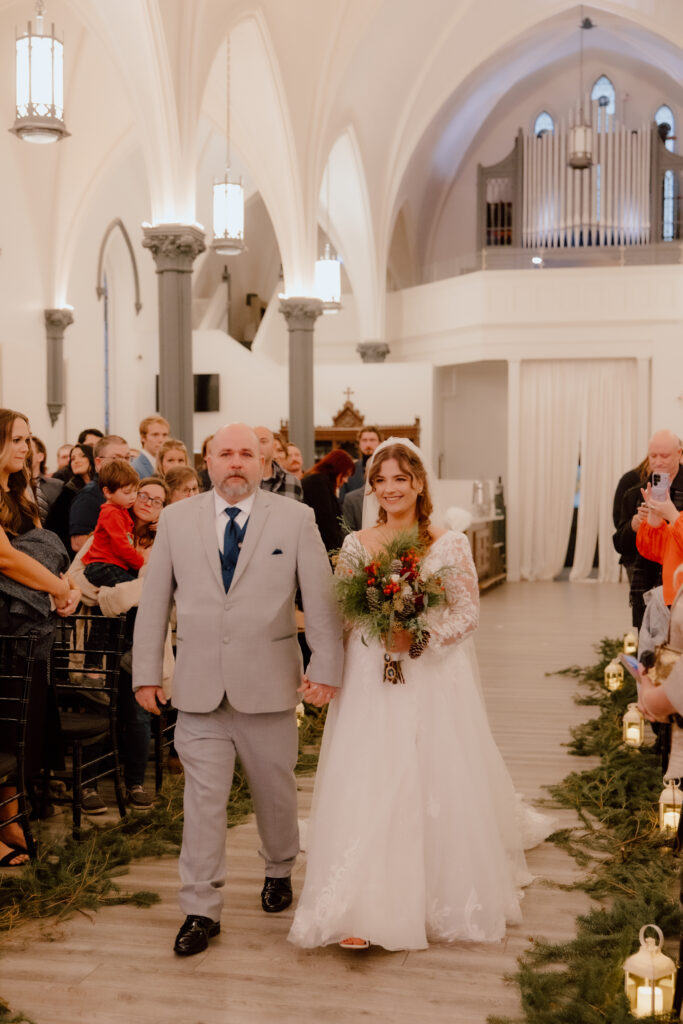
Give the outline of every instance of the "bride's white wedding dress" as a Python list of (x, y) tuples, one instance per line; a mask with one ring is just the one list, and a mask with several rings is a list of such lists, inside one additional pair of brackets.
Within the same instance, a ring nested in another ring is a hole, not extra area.
[[(478, 625), (479, 598), (477, 580), (466, 536), (449, 531), (434, 542), (425, 559), (426, 572), (450, 565), (447, 607), (431, 613), (431, 644), (418, 660), (403, 659), (404, 685), (383, 682), (383, 648), (373, 641), (366, 645), (357, 629), (348, 636), (342, 690), (330, 706), (322, 744), (309, 830), (306, 878), (288, 939), (305, 948), (337, 942), (348, 936), (360, 936), (389, 950), (425, 948), (429, 939), (487, 941), (502, 939), (507, 922), (520, 922), (521, 887), (531, 882), (523, 852), (552, 832), (552, 822), (520, 801), (490, 731), (476, 672), (476, 662), (469, 637)], [(339, 561), (343, 565), (345, 551), (364, 551), (356, 534), (346, 537)]]

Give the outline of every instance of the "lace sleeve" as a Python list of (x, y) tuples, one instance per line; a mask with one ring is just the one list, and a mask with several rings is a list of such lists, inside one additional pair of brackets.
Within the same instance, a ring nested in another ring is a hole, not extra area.
[(446, 581), (447, 605), (434, 611), (430, 622), (431, 646), (436, 648), (461, 641), (478, 627), (479, 619), (479, 593), (477, 576), (468, 540), (463, 533), (449, 532), (441, 541), (437, 550), (433, 552), (434, 562), (450, 568)]
[(335, 576), (339, 576), (346, 572), (350, 572), (354, 567), (358, 557), (363, 551), (362, 546), (358, 540), (355, 533), (350, 533), (345, 536), (341, 547), (337, 556), (334, 571)]

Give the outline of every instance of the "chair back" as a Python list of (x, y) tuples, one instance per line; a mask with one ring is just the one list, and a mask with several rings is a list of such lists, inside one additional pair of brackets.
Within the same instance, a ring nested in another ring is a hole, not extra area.
[(30, 692), (33, 670), (35, 637), (29, 634), (20, 636), (0, 635), (0, 751), (15, 755), (18, 763), (23, 763)]
[(104, 703), (114, 712), (117, 705), (121, 655), (125, 644), (126, 616), (106, 617), (99, 615), (78, 614), (59, 619), (57, 624), (51, 662), (52, 682), (56, 690), (60, 707), (65, 702), (75, 701), (87, 704), (93, 702)]

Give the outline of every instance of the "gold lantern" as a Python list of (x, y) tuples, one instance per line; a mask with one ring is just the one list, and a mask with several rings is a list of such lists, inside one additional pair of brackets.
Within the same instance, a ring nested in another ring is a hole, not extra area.
[(633, 631), (629, 631), (624, 635), (623, 642), (623, 650), (625, 654), (635, 655), (637, 654), (638, 642), (637, 636)]
[[(667, 1015), (672, 1011), (676, 970), (674, 962), (662, 952), (663, 934), (660, 928), (652, 923), (642, 927), (639, 934), (640, 949), (626, 960), (623, 967), (625, 975), (625, 989), (632, 1014), (638, 1018)], [(657, 934), (659, 941), (650, 936), (644, 937), (647, 929), (653, 929)]]
[(297, 726), (300, 728), (302, 724), (305, 719), (305, 708), (304, 704), (300, 702), (296, 707), (295, 710), (297, 722)]
[(631, 747), (638, 748), (644, 743), (644, 718), (636, 703), (630, 703), (622, 719), (623, 733), (623, 740), (625, 744)]
[(605, 667), (604, 674), (604, 680), (606, 688), (613, 692), (622, 688), (624, 679), (624, 671), (622, 666), (617, 660), (613, 660)]
[(674, 780), (669, 780), (666, 784), (660, 795), (659, 802), (659, 825), (662, 832), (677, 831), (683, 804), (683, 795)]

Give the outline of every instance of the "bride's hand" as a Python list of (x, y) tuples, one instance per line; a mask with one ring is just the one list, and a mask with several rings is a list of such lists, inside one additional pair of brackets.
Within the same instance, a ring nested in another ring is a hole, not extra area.
[(409, 631), (401, 629), (395, 629), (386, 643), (385, 646), (388, 653), (408, 653), (413, 642), (413, 637)]

